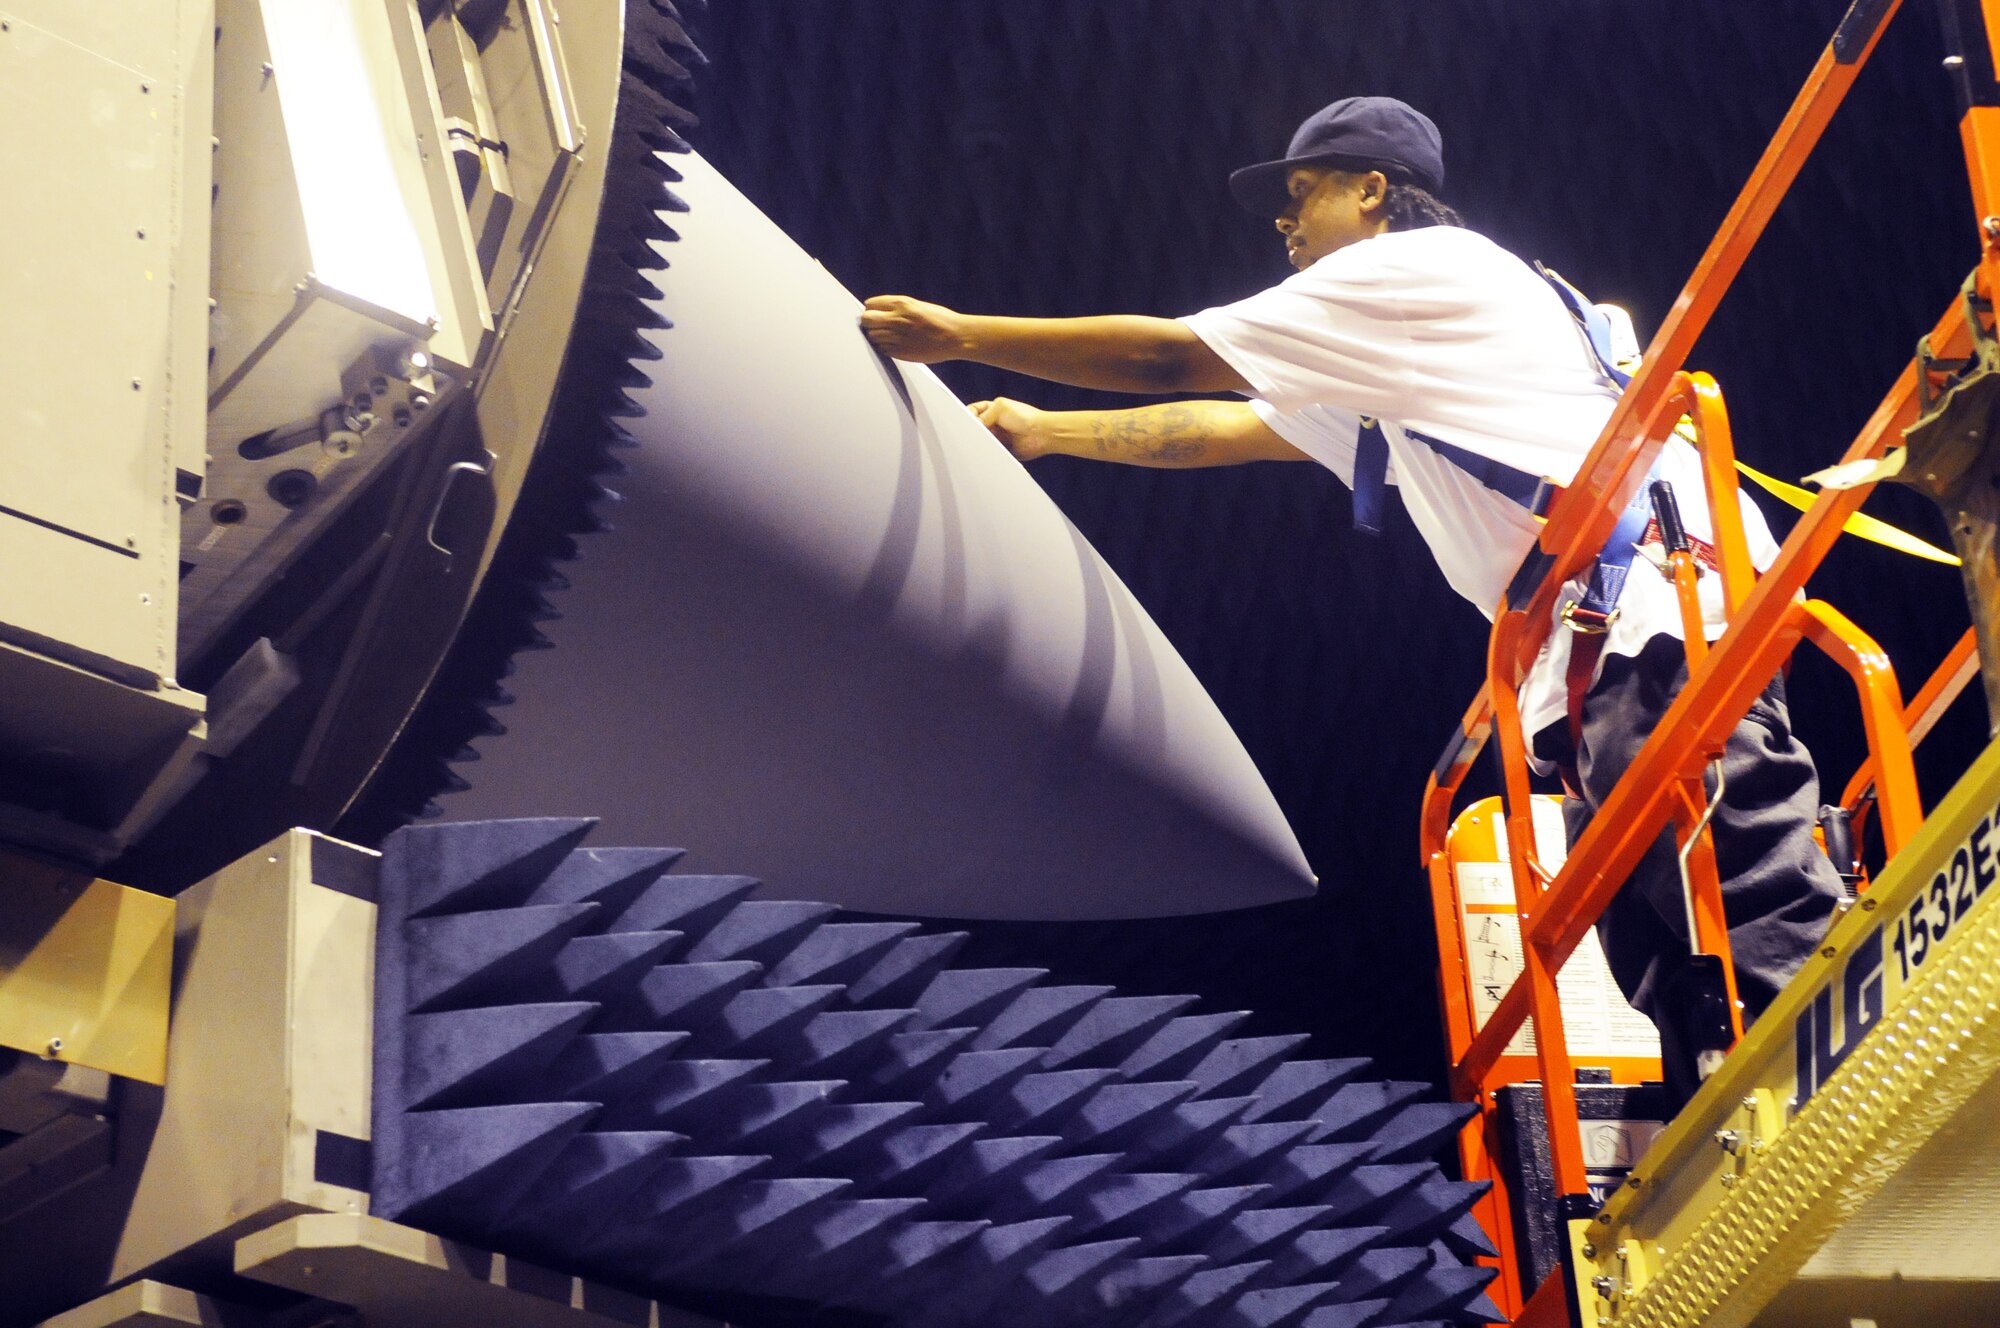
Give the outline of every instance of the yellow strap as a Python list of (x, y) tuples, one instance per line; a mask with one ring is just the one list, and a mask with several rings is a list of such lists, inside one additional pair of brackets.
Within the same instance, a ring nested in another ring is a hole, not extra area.
[[(1844, 532), (1913, 556), (1959, 567), (1962, 561), (1956, 556), (1876, 518), (1857, 512), (1848, 518), (1843, 528)], [(1740, 472), (1778, 499), (1802, 511), (1809, 510), (1818, 497), (1812, 492), (1766, 475), (1738, 460), (1735, 465)]]

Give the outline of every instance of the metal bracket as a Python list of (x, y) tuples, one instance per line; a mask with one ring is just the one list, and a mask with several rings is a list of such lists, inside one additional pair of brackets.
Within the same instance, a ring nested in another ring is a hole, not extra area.
[(1936, 358), (1926, 338), (1917, 345), (1920, 416), (1905, 432), (1908, 460), (1894, 479), (1921, 491), (1937, 503), (1944, 514), (1963, 565), (1962, 574), (1981, 659), (1991, 730), (2000, 734), (2000, 454), (1992, 445), (1996, 412), (2000, 412), (2000, 339), (1985, 321), (1992, 313), (1992, 302), (1977, 292), (1978, 270), (1964, 284), (1965, 323), (1972, 337), (1972, 354), (1962, 361)]

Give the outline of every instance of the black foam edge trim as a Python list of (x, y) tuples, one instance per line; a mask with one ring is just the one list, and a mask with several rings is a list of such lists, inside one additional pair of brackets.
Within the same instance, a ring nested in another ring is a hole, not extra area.
[(366, 902), (376, 902), (380, 890), (381, 854), (316, 832), (308, 831), (310, 875), (313, 883)]
[(363, 1191), (369, 1190), (373, 1159), (372, 1143), (328, 1130), (315, 1130), (315, 1137), (313, 1174), (315, 1182)]

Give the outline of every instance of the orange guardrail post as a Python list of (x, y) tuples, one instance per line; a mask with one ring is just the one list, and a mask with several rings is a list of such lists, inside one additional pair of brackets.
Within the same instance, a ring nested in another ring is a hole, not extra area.
[(1854, 680), (1859, 694), (1885, 849), (1892, 858), (1920, 827), (1923, 816), (1901, 696), (1892, 663), (1878, 645), (1847, 618), (1824, 601), (1806, 600), (1794, 605), (1795, 630), (1837, 662)]
[(1734, 616), (1754, 585), (1756, 577), (1748, 546), (1740, 502), (1732, 433), (1719, 387), (1710, 375), (1698, 371), (1690, 375), (1691, 412), (1697, 448), (1701, 457), (1727, 616)]

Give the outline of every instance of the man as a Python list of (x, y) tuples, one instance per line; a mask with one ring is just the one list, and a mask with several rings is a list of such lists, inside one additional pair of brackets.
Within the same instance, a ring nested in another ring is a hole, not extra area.
[[(1444, 179), (1439, 134), (1428, 118), (1393, 98), (1357, 97), (1334, 102), (1301, 124), (1284, 158), (1235, 171), (1231, 191), (1246, 208), (1275, 218), (1296, 275), (1250, 298), (1174, 320), (1129, 316), (1037, 320), (968, 315), (898, 295), (867, 300), (861, 328), (877, 349), (916, 362), (969, 359), (1055, 381), (1122, 392), (1237, 392), (1249, 400), (1176, 402), (1118, 411), (1044, 412), (1004, 398), (973, 407), (981, 421), (1022, 460), (1055, 453), (1150, 466), (1212, 466), (1260, 460), (1319, 461), (1355, 490), (1357, 522), (1368, 522), (1384, 482), (1393, 483), (1451, 585), (1490, 616), (1538, 533), (1532, 498), (1538, 480), (1568, 483), (1600, 433), (1618, 398), (1614, 370), (1551, 280), (1462, 224), (1437, 197)], [(1713, 822), (1741, 999), (1754, 1019), (1818, 943), (1842, 890), (1836, 872), (1811, 839), (1818, 795), (1812, 760), (1791, 732), (1777, 681), (1734, 733), (1724, 759), (1724, 797)], [(1522, 719), (1542, 764), (1563, 768), (1574, 796), (1565, 804), (1572, 840), (1617, 781), (1685, 679), (1681, 618), (1670, 582), (1635, 563), (1601, 632), (1589, 685), (1567, 686), (1573, 631), (1557, 626), (1521, 691)], [(1670, 835), (1663, 835), (1598, 924), (1609, 961), (1628, 998), (1660, 1027), (1671, 1087), (1691, 1093), (1693, 1060), (1664, 989), (1687, 946), (1682, 890)], [(1688, 532), (1704, 545), (1711, 533), (1698, 457), (1673, 440), (1655, 473), (1673, 484)], [(1744, 520), (1760, 567), (1776, 553), (1760, 513), (1745, 501)], [(1718, 576), (1700, 578), (1710, 638), (1724, 627)], [(1573, 582), (1562, 603), (1583, 600), (1586, 587)]]

